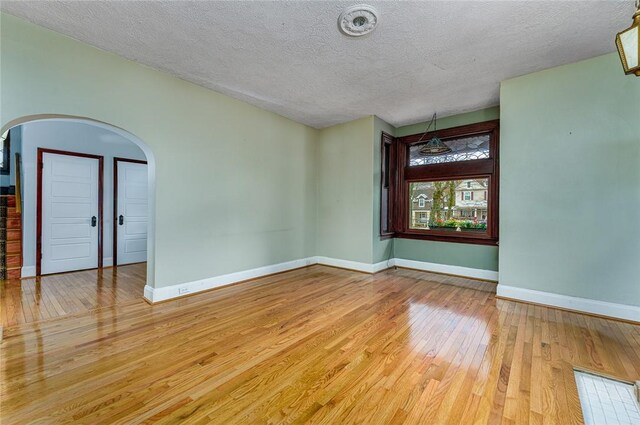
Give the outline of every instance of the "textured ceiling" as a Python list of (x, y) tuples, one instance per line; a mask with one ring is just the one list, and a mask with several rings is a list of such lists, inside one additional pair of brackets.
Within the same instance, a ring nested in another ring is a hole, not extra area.
[(435, 111), (444, 116), (499, 104), (499, 82), (508, 78), (614, 51), (614, 37), (616, 32), (630, 25), (634, 1), (499, 1), (367, 2), (379, 11), (380, 24), (373, 33), (357, 39), (339, 33), (336, 20), (344, 8), (360, 2), (323, 2), (309, 1), (287, 2), (126, 1), (118, 2), (15, 2), (2, 0), (2, 10), (82, 41), (312, 126), (319, 128), (374, 114), (396, 126), (422, 121)]

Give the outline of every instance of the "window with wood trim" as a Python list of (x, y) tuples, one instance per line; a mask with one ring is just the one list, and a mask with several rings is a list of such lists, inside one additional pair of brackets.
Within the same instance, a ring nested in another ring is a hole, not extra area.
[[(499, 120), (440, 130), (425, 135), (417, 134), (396, 138), (390, 143), (389, 152), (396, 159), (395, 176), (387, 194), (389, 229), (394, 237), (492, 245), (498, 242), (498, 168)], [(438, 137), (449, 147), (450, 151), (437, 155), (426, 155), (423, 145), (434, 137)]]
[(396, 173), (396, 163), (394, 137), (389, 134), (383, 132), (381, 138), (381, 200), (380, 223), (380, 232), (381, 238), (393, 237), (393, 204), (392, 200), (394, 192)]

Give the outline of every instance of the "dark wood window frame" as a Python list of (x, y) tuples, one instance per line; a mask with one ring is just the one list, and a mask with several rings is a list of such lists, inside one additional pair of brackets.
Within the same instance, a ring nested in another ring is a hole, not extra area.
[[(389, 201), (386, 206), (381, 201), (381, 208), (388, 208), (390, 212), (388, 226), (392, 231), (385, 233), (381, 232), (381, 238), (392, 237), (474, 244), (498, 245), (499, 151), (499, 119), (441, 130), (429, 133), (424, 138), (422, 133), (392, 139), (391, 155), (395, 160), (394, 168), (389, 187)], [(409, 184), (413, 182), (469, 179), (473, 178), (489, 178), (488, 220), (486, 233), (478, 234), (432, 230), (409, 229)], [(476, 135), (490, 134), (490, 158), (482, 159), (416, 166), (409, 166), (409, 147), (421, 139), (424, 141), (436, 136), (443, 140)], [(382, 146), (384, 151), (385, 139), (391, 137), (383, 133)], [(381, 231), (385, 225), (381, 214)]]
[(396, 183), (395, 179), (397, 178), (396, 165), (397, 160), (395, 156), (395, 141), (393, 136), (382, 131), (381, 142), (381, 179), (380, 186), (381, 190), (380, 197), (381, 206), (380, 213), (380, 235), (381, 239), (388, 239), (394, 236), (393, 218), (394, 214), (393, 208), (394, 203), (392, 200)]

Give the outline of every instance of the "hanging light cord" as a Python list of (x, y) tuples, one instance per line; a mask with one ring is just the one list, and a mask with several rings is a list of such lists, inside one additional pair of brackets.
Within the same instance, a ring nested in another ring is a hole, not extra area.
[[(418, 143), (422, 141), (423, 139), (427, 134), (433, 123), (434, 127), (434, 131), (437, 131), (437, 123), (436, 121), (437, 117), (437, 113), (434, 113), (430, 121), (429, 122), (427, 127), (425, 131), (420, 138), (416, 143)], [(636, 0), (639, 1), (640, 1), (640, 0)]]

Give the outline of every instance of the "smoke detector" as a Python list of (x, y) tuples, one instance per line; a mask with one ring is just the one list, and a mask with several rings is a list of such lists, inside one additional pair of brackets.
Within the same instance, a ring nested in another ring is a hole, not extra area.
[(344, 10), (341, 14), (338, 21), (340, 29), (345, 35), (353, 36), (356, 37), (366, 35), (374, 30), (378, 22), (378, 14), (375, 8), (371, 6), (362, 4), (350, 7)]

